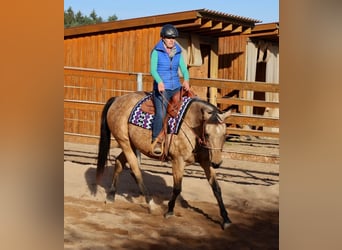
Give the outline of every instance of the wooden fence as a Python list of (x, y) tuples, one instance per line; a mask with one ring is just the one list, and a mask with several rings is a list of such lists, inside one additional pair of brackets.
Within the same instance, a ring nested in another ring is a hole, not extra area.
[[(64, 67), (64, 141), (84, 143), (98, 143), (100, 128), (100, 119), (103, 106), (111, 96), (118, 96), (138, 90), (147, 91), (152, 91), (152, 81), (151, 74), (131, 72), (122, 72), (107, 70), (67, 67)], [(270, 117), (262, 115), (248, 114), (241, 112), (246, 107), (259, 107), (275, 109), (279, 109), (279, 102), (270, 102), (259, 100), (249, 100), (242, 98), (244, 91), (252, 91), (270, 93), (279, 93), (279, 84), (258, 82), (237, 81), (221, 79), (190, 78), (191, 86), (195, 88), (204, 88), (209, 90), (207, 96), (203, 97), (220, 108), (235, 105), (240, 112), (234, 114), (226, 120), (227, 124), (227, 135), (240, 135), (279, 138), (279, 117)], [(226, 89), (228, 88), (238, 94), (232, 97), (220, 96), (220, 89)], [(266, 127), (274, 131), (262, 129)]]

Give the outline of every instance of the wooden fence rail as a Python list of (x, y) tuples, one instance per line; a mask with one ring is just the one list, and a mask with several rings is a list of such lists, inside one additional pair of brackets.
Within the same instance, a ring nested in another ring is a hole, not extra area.
[[(100, 129), (100, 117), (103, 106), (108, 99), (112, 96), (119, 96), (131, 92), (139, 90), (151, 92), (153, 80), (150, 74), (131, 72), (121, 72), (117, 71), (68, 67), (64, 67), (64, 140), (70, 142), (97, 143)], [(234, 105), (238, 107), (239, 113), (235, 113), (226, 120), (227, 126), (227, 134), (279, 138), (279, 117), (274, 117), (252, 114), (241, 113), (244, 107), (260, 107), (274, 109), (279, 109), (279, 102), (274, 102), (259, 100), (251, 100), (244, 98), (240, 95), (232, 97), (220, 97), (217, 93), (224, 88), (228, 88), (238, 93), (245, 91), (249, 91), (275, 93), (279, 93), (279, 84), (258, 82), (239, 81), (220, 79), (212, 79), (190, 78), (191, 86), (210, 89), (209, 93), (208, 100), (219, 107), (223, 105), (228, 106)], [(264, 128), (268, 128), (267, 132)]]

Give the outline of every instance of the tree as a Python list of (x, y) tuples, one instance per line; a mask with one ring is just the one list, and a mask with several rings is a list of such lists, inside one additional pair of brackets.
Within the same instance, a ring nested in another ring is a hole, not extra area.
[(70, 7), (66, 10), (68, 11), (64, 11), (64, 27), (71, 27), (75, 20), (75, 16), (73, 11), (71, 7)]
[(114, 14), (115, 15), (109, 16), (107, 20), (110, 21), (116, 21), (118, 19), (116, 15)]
[[(99, 17), (94, 10), (90, 13), (90, 16), (84, 15), (79, 11), (75, 14), (71, 7), (70, 7), (66, 10), (64, 10), (64, 26), (65, 28), (78, 26), (85, 25), (100, 23), (104, 22), (102, 17)], [(113, 15), (108, 17), (107, 21), (114, 21), (118, 20), (116, 15)]]

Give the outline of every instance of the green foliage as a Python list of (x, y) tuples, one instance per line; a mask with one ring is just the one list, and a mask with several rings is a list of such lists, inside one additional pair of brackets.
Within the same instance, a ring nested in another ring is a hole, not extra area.
[(109, 16), (107, 20), (110, 21), (115, 21), (119, 18), (114, 14), (115, 15)]
[[(102, 17), (100, 17), (96, 14), (95, 10), (92, 11), (89, 16), (85, 15), (79, 11), (75, 14), (71, 7), (70, 7), (66, 10), (64, 10), (64, 28), (79, 26), (93, 24), (100, 23), (104, 22)], [(108, 17), (107, 21), (115, 21), (118, 19), (116, 15), (113, 15)]]

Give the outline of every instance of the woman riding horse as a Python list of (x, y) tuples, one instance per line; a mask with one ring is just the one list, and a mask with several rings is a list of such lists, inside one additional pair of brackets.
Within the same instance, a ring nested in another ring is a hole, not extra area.
[[(181, 192), (183, 175), (186, 164), (191, 164), (198, 162), (203, 169), (208, 181), (210, 184), (219, 206), (221, 215), (223, 219), (222, 227), (225, 228), (232, 224), (224, 205), (219, 184), (216, 178), (215, 168), (218, 168), (222, 162), (222, 149), (225, 142), (226, 134), (226, 126), (225, 119), (230, 115), (230, 111), (222, 112), (213, 105), (205, 101), (195, 98), (188, 106), (182, 118), (182, 122), (178, 134), (167, 134), (167, 140), (169, 141), (168, 154), (168, 159), (172, 163), (173, 184), (173, 193), (168, 205), (167, 217), (173, 214), (176, 199)], [(125, 95), (110, 98), (103, 108), (101, 119), (101, 131), (98, 155), (96, 177), (99, 185), (107, 162), (112, 134), (122, 151), (116, 158), (112, 184), (108, 193), (108, 198), (114, 199), (117, 188), (118, 176), (127, 162), (144, 197), (149, 205), (151, 200), (143, 180), (138, 160), (135, 153), (137, 149), (142, 153), (152, 158), (158, 159), (160, 158), (151, 153), (150, 140), (152, 133), (149, 129), (143, 128), (128, 122), (132, 111), (136, 105), (141, 99), (145, 98), (148, 94), (144, 92), (136, 92)]]
[[(150, 66), (151, 74), (154, 79), (153, 88), (153, 98), (155, 109), (155, 114), (152, 126), (152, 145), (151, 145), (153, 154), (157, 156), (161, 156), (163, 152), (163, 147), (162, 145), (163, 141), (161, 136), (159, 136), (163, 126), (163, 122), (166, 115), (167, 104), (175, 93), (179, 91), (183, 87), (185, 91), (189, 91), (189, 73), (181, 53), (182, 51), (179, 45), (174, 41), (178, 36), (178, 30), (171, 24), (167, 24), (162, 27), (160, 34), (161, 39), (152, 50), (151, 55)], [(183, 86), (180, 82), (178, 73), (178, 69), (180, 69), (184, 77)]]

